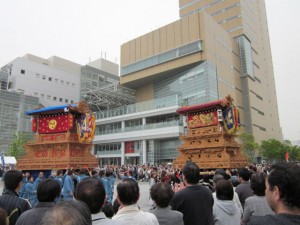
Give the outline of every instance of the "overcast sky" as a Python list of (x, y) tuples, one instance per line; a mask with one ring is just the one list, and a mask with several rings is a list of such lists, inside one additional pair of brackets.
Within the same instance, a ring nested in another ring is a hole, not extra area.
[[(45, 58), (55, 55), (83, 65), (102, 56), (114, 62), (119, 63), (120, 45), (125, 42), (179, 19), (179, 13), (178, 0), (0, 0), (0, 68), (17, 57), (30, 53)], [(277, 94), (277, 98), (279, 109), (280, 121), (285, 139), (294, 140), (300, 140), (300, 96), (297, 92), (300, 81), (300, 29), (297, 21), (300, 21), (300, 0), (266, 0), (268, 21)]]

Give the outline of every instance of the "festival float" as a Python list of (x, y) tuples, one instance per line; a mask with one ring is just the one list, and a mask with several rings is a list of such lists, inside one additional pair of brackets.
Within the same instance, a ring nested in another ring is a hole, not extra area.
[(191, 106), (183, 107), (177, 110), (177, 112), (185, 117), (187, 126), (185, 134), (180, 137), (182, 144), (178, 147), (179, 155), (174, 161), (174, 166), (182, 168), (185, 163), (189, 161), (193, 161), (202, 169), (229, 168), (239, 168), (247, 165), (247, 158), (241, 153), (240, 146), (235, 140), (238, 129), (239, 131), (240, 123), (239, 111), (237, 107), (233, 105), (233, 100), (230, 95), (223, 99), (203, 104)]
[(92, 142), (94, 137), (95, 125), (95, 117), (86, 103), (82, 101), (77, 104), (64, 105), (47, 107), (29, 111), (25, 114), (32, 117), (32, 130), (35, 134), (33, 140), (28, 141), (25, 145), (26, 154), (17, 161), (17, 169), (25, 171), (46, 171), (70, 168), (88, 168), (92, 169), (98, 166), (97, 158), (91, 153), (92, 149)]

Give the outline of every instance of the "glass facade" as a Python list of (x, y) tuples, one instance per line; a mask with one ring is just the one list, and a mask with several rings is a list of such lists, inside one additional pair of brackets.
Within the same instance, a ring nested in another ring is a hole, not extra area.
[(184, 56), (197, 52), (202, 51), (202, 44), (200, 40), (193, 42), (168, 51), (148, 58), (129, 65), (125, 66), (121, 68), (121, 76), (125, 75), (154, 66)]
[(179, 154), (178, 150), (177, 152), (177, 147), (181, 145), (181, 141), (180, 140), (176, 138), (177, 139), (160, 140), (159, 143), (160, 148), (158, 160), (158, 163), (172, 162)]
[(94, 147), (94, 154), (96, 155), (113, 154), (121, 154), (121, 143), (109, 143), (105, 144), (96, 144)]
[(242, 72), (241, 77), (249, 76), (250, 78), (254, 79), (254, 71), (253, 66), (252, 53), (251, 44), (249, 40), (244, 36), (241, 36), (237, 38), (237, 40), (239, 45), (240, 53), (241, 66)]
[(205, 61), (200, 64), (192, 68), (178, 74), (172, 75), (167, 78), (153, 83), (154, 96), (155, 100), (163, 97), (164, 98), (170, 96), (176, 96), (176, 99), (178, 99), (179, 105), (192, 105), (207, 102), (213, 101), (218, 99), (217, 76), (216, 71), (216, 66), (209, 61)]
[(104, 71), (95, 68), (90, 66), (83, 66), (81, 69), (81, 73), (80, 80), (81, 78), (80, 85), (80, 99), (84, 99), (86, 94), (90, 91), (97, 90), (102, 87), (108, 84), (118, 83), (119, 81), (119, 77), (117, 76), (112, 75)]
[(123, 106), (118, 107), (107, 110), (104, 110), (96, 112), (95, 111), (95, 115), (97, 119), (101, 119), (124, 115), (151, 110), (159, 108), (169, 107), (174, 106), (178, 106), (178, 102), (176, 96), (167, 96), (167, 97), (151, 100)]
[(96, 126), (95, 135), (103, 135), (117, 133), (128, 132), (141, 130), (156, 129), (168, 127), (177, 126), (182, 126), (183, 124), (184, 123), (180, 120), (173, 120), (171, 121), (164, 122), (152, 123), (143, 125), (139, 125), (131, 127), (125, 127), (123, 130), (121, 127), (121, 123), (117, 123), (104, 125)]
[(0, 90), (0, 131), (1, 129), (0, 136), (0, 149), (4, 151), (8, 151), (12, 142), (13, 138), (13, 134), (18, 131), (33, 134), (31, 131), (31, 117), (25, 115), (25, 111), (27, 111), (38, 107), (39, 103), (39, 99), (35, 97), (25, 95), (21, 93), (17, 93), (11, 92), (4, 90)]
[[(218, 99), (217, 75), (216, 66), (207, 60), (193, 66), (169, 75), (165, 78), (158, 81), (153, 81), (153, 100), (148, 101), (116, 108), (96, 113), (97, 119), (116, 116), (145, 111), (172, 106), (193, 105), (212, 101)], [(108, 124), (98, 125), (96, 129), (96, 135), (101, 135), (126, 132), (142, 130), (147, 130), (175, 126), (183, 126), (183, 122), (180, 116), (175, 113), (145, 117), (146, 124), (143, 124), (143, 120), (139, 118), (132, 120), (124, 120), (124, 127), (121, 126), (122, 122)], [(147, 163), (152, 165), (167, 162), (172, 162), (178, 155), (177, 147), (182, 143), (176, 136), (171, 138), (146, 140), (146, 155)], [(143, 147), (141, 141), (130, 141), (125, 143), (125, 154), (129, 143), (133, 146), (134, 152), (128, 152), (124, 160), (124, 164), (132, 162), (142, 163), (143, 155)], [(114, 144), (97, 144), (95, 147), (95, 153), (99, 156), (103, 156), (112, 154), (121, 155), (120, 143)], [(109, 163), (108, 159), (101, 158), (102, 162)], [(139, 153), (139, 156), (133, 155), (129, 157), (130, 153)]]
[(0, 71), (0, 89), (3, 90), (7, 90), (8, 78), (8, 74), (4, 72)]

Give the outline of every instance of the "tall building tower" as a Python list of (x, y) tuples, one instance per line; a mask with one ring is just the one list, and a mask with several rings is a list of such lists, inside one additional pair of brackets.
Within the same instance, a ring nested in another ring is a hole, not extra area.
[(161, 98), (176, 98), (180, 105), (191, 105), (206, 102), (223, 98), (229, 94), (235, 99), (235, 103), (240, 110), (242, 126), (245, 132), (253, 134), (257, 142), (271, 138), (281, 139), (281, 135), (273, 70), (268, 30), (264, 0), (179, 0), (180, 16), (179, 20), (125, 43), (121, 47), (121, 75), (120, 82), (128, 87), (136, 89), (136, 98), (138, 102), (154, 100)]

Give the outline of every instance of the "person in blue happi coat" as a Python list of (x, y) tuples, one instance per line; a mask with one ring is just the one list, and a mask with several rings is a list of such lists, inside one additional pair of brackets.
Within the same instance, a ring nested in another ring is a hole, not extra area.
[(63, 200), (73, 200), (74, 192), (74, 187), (73, 174), (74, 174), (73, 170), (68, 170), (67, 175), (64, 180), (63, 186), (62, 193)]
[(26, 193), (28, 197), (28, 199), (30, 203), (32, 208), (34, 208), (37, 203), (37, 198), (36, 189), (34, 184), (34, 180), (33, 176), (29, 176), (28, 179), (28, 181), (25, 187)]

